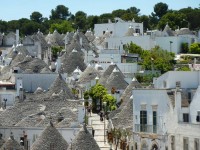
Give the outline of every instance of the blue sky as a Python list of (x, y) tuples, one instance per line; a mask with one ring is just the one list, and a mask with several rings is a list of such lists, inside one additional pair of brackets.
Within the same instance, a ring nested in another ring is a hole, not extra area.
[(140, 9), (140, 14), (142, 14), (149, 15), (152, 11), (153, 13), (153, 7), (156, 3), (161, 2), (168, 4), (169, 9), (177, 10), (181, 8), (185, 8), (189, 6), (193, 8), (198, 8), (200, 3), (200, 1), (198, 0), (167, 0), (163, 1), (159, 0), (1, 0), (0, 9), (0, 20), (4, 20), (7, 21), (12, 20), (16, 20), (22, 18), (29, 18), (32, 12), (37, 11), (39, 11), (42, 15), (43, 13), (43, 17), (49, 17), (50, 13), (50, 11), (56, 7), (56, 6), (61, 4), (64, 5), (70, 9), (68, 10), (74, 14), (79, 10), (83, 11), (89, 15), (99, 15), (105, 13), (110, 13), (114, 10), (119, 9), (126, 9), (134, 6), (135, 7), (139, 9)]

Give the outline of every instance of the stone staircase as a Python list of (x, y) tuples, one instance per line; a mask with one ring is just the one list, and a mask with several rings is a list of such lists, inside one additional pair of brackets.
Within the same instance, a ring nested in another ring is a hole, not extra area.
[[(91, 114), (91, 117), (89, 117), (88, 124), (92, 126), (95, 131), (94, 138), (99, 146), (101, 150), (110, 150), (110, 146), (107, 142), (107, 140), (106, 131), (104, 134), (104, 121), (100, 121), (100, 116), (97, 114)], [(106, 119), (105, 121), (105, 129), (107, 129), (107, 125), (108, 121)], [(105, 137), (104, 139), (104, 135), (105, 133)]]

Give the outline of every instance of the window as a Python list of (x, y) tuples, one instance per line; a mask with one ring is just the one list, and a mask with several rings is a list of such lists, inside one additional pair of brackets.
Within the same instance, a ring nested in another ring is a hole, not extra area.
[(189, 139), (187, 138), (183, 138), (183, 150), (189, 150), (189, 146), (188, 143)]
[(195, 138), (194, 141), (194, 150), (199, 150), (200, 146), (199, 148), (199, 139)]
[(183, 113), (183, 122), (189, 122), (189, 114), (187, 113)]
[(157, 133), (157, 112), (155, 111), (153, 111), (153, 133)]
[(140, 111), (140, 131), (143, 132), (147, 132), (147, 111)]
[(171, 150), (175, 150), (175, 136), (171, 136)]
[(196, 120), (198, 122), (200, 122), (200, 111), (197, 111), (197, 115)]
[(140, 33), (140, 29), (135, 29), (136, 34), (137, 33)]

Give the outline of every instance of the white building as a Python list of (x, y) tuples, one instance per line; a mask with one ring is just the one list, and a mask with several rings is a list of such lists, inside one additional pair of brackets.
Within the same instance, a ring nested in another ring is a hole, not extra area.
[(113, 22), (109, 21), (108, 23), (100, 24), (95, 24), (94, 28), (95, 36), (103, 36), (106, 32), (110, 31), (109, 32), (112, 36), (113, 37), (121, 37), (125, 36), (130, 26), (134, 29), (135, 33), (142, 34), (143, 34), (143, 23), (136, 23), (134, 20), (130, 21), (127, 22), (119, 18), (115, 18), (115, 22)]
[(139, 149), (146, 150), (155, 148), (161, 150), (173, 150), (177, 149), (186, 150), (199, 150), (200, 142), (200, 107), (199, 94), (200, 90), (199, 83), (199, 72), (178, 72), (172, 71), (166, 73), (160, 77), (154, 80), (154, 88), (148, 89), (134, 89), (133, 92), (134, 101), (133, 102), (133, 112), (134, 116), (133, 119), (134, 125), (133, 132), (133, 136), (135, 143), (135, 149)]
[(129, 44), (131, 42), (135, 43), (137, 45), (146, 50), (150, 50), (156, 46), (160, 46), (161, 48), (170, 52), (174, 52), (176, 54), (181, 52), (181, 44), (184, 43), (188, 43), (189, 47), (192, 43), (196, 42), (200, 42), (200, 38), (193, 33), (187, 28), (182, 28), (175, 31), (172, 31), (170, 27), (167, 24), (163, 31), (153, 30), (143, 34), (143, 24), (141, 23), (129, 22), (125, 22), (119, 18), (118, 17), (119, 21), (115, 23), (110, 22), (106, 24), (96, 24), (94, 29), (95, 33), (95, 34), (100, 41), (104, 39), (104, 42), (100, 42), (102, 43), (102, 48), (107, 49), (113, 49), (123, 51), (123, 45)]

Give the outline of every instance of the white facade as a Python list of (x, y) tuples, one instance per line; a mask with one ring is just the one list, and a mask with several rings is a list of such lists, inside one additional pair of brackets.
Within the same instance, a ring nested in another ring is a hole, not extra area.
[(109, 31), (112, 36), (115, 37), (122, 37), (126, 35), (124, 34), (126, 34), (128, 30), (130, 25), (132, 26), (136, 33), (137, 32), (139, 31), (140, 34), (143, 34), (143, 23), (137, 23), (133, 21), (130, 21), (126, 22), (122, 20), (119, 18), (115, 18), (115, 22), (113, 24), (112, 22), (101, 24), (95, 24), (94, 28), (95, 36), (103, 36), (103, 34), (107, 31)]
[(23, 85), (23, 89), (28, 92), (35, 92), (35, 90), (39, 87), (43, 88), (42, 89), (47, 91), (50, 86), (56, 78), (59, 75), (55, 73), (51, 73), (53, 74), (14, 74), (16, 81), (19, 78), (23, 79), (22, 80)]
[(200, 100), (199, 94), (200, 90), (199, 83), (199, 72), (180, 72), (173, 71), (166, 73), (154, 81), (154, 88), (150, 89), (134, 89), (133, 92), (134, 102), (133, 100), (134, 119), (133, 117), (134, 122), (133, 137), (135, 144), (138, 149), (143, 149), (147, 150), (155, 148), (155, 149), (164, 150), (167, 148), (169, 150), (199, 150), (200, 146), (200, 120), (197, 119), (198, 115), (200, 117)]

